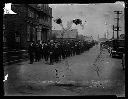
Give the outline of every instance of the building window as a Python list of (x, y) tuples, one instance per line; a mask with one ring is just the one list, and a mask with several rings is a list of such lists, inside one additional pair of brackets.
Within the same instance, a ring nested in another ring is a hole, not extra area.
[(3, 30), (3, 42), (6, 42), (5, 32)]
[(45, 22), (48, 23), (48, 17), (46, 16)]
[(46, 15), (44, 18), (45, 18), (44, 21), (47, 21)]
[(28, 16), (34, 18), (34, 12), (32, 12), (29, 8), (28, 10)]
[(50, 17), (48, 17), (48, 21), (50, 24)]
[(17, 30), (15, 34), (16, 40), (16, 42), (20, 42), (20, 34)]
[(5, 25), (3, 23), (3, 42), (6, 42), (6, 38), (5, 31)]
[(44, 23), (44, 19), (42, 18), (40, 18), (39, 21), (40, 24)]
[(48, 22), (48, 17), (46, 16), (44, 16), (44, 21), (47, 22)]
[(27, 28), (27, 41), (30, 41), (30, 25), (28, 25)]
[(35, 34), (35, 28), (33, 26), (33, 41), (35, 41), (35, 38), (36, 34), (35, 36), (36, 32)]
[(36, 18), (37, 20), (39, 16), (37, 15), (39, 14), (36, 14)]
[(45, 16), (43, 16), (43, 20), (45, 21)]
[(43, 9), (43, 4), (37, 4), (37, 8), (42, 9)]
[(44, 11), (46, 9), (46, 5), (44, 3)]
[(39, 23), (41, 23), (41, 19), (39, 19)]

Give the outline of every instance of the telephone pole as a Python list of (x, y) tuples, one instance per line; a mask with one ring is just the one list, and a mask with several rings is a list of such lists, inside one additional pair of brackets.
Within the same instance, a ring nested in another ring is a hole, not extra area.
[(114, 39), (114, 24), (113, 27), (113, 34), (112, 39)]
[(104, 33), (104, 37), (106, 40), (106, 33)]
[(118, 28), (120, 28), (119, 25), (119, 15), (122, 14), (122, 11), (114, 11), (114, 13), (118, 15), (117, 16), (115, 19), (117, 19), (117, 26), (113, 28), (117, 28), (115, 29), (113, 30), (116, 31), (117, 31), (117, 39), (119, 39), (119, 31), (122, 31)]
[(108, 40), (109, 34), (108, 30), (107, 29), (106, 37)]
[(99, 40), (99, 33), (97, 39)]

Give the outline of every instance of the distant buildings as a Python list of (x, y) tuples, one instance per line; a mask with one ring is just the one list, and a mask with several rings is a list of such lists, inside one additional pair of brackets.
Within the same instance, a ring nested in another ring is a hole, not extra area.
[(102, 42), (109, 40), (106, 38), (98, 38), (100, 39), (97, 41)]
[[(52, 34), (55, 39), (62, 38), (63, 38), (66, 39), (64, 38), (75, 39), (82, 40), (90, 42), (93, 41), (93, 37), (91, 36), (85, 36), (81, 34), (78, 34), (78, 33), (77, 29), (71, 29), (73, 30), (68, 30), (64, 32), (63, 30), (52, 30)], [(63, 33), (64, 33), (64, 34), (63, 35)]]
[(77, 38), (78, 34), (78, 33), (77, 29), (74, 29), (70, 30), (65, 30), (67, 31), (59, 30), (52, 30), (52, 35), (55, 35), (56, 38), (69, 38), (73, 39)]
[(85, 40), (84, 39), (86, 38), (84, 36), (79, 34), (77, 37), (77, 39)]
[(92, 38), (94, 37), (90, 36), (78, 35), (77, 39), (78, 39), (90, 42), (94, 39)]
[(90, 42), (94, 40), (92, 36), (84, 36), (84, 40)]

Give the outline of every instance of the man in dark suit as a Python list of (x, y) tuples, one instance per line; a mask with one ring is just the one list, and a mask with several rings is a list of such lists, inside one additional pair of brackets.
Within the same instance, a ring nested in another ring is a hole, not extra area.
[(33, 64), (34, 58), (34, 51), (35, 53), (34, 48), (34, 42), (31, 42), (28, 48), (29, 58), (30, 60), (30, 64)]
[(47, 42), (45, 42), (43, 46), (43, 54), (45, 55), (43, 55), (46, 62), (48, 61), (49, 53), (49, 47)]
[(53, 65), (53, 63), (55, 60), (55, 47), (54, 42), (55, 41), (51, 40), (49, 45), (49, 49), (50, 59), (50, 65)]

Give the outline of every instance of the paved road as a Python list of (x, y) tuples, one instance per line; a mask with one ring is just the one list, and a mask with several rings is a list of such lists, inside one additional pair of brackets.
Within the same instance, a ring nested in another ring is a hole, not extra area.
[(28, 64), (28, 62), (23, 62), (19, 64), (16, 64), (5, 69), (9, 76), (7, 80), (5, 85), (10, 87), (5, 87), (6, 91), (7, 90), (8, 94), (17, 95), (97, 95), (114, 94), (124, 96), (125, 78), (125, 71), (122, 70), (121, 61), (120, 59), (116, 59), (109, 57), (109, 53), (105, 50), (103, 50), (100, 54), (100, 47), (96, 45), (88, 51), (80, 55), (74, 56), (61, 61), (60, 63), (56, 63), (53, 65), (49, 65), (45, 64), (43, 60), (39, 62), (32, 64)]

